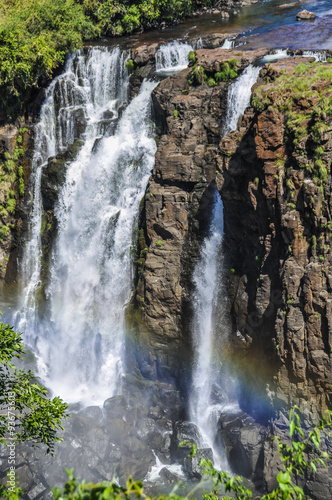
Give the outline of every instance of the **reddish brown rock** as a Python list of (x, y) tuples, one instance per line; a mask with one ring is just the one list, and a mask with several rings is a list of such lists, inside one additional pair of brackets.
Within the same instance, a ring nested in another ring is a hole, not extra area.
[(197, 65), (202, 66), (206, 72), (213, 73), (220, 71), (222, 63), (231, 59), (236, 59), (238, 62), (238, 68), (241, 70), (250, 64), (258, 60), (266, 54), (267, 50), (263, 48), (252, 51), (244, 51), (237, 49), (228, 50), (230, 49), (217, 48), (212, 50), (200, 49), (196, 51)]

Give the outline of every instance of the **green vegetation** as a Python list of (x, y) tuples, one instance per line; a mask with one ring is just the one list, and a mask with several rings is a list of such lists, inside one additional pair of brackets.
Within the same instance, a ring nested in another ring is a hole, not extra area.
[(196, 62), (196, 58), (195, 51), (190, 51), (188, 55), (188, 61), (194, 63)]
[(162, 248), (163, 242), (162, 240), (161, 240), (157, 240), (156, 245), (156, 246), (160, 248), (161, 246)]
[[(283, 160), (284, 166), (288, 173), (295, 169), (304, 169), (306, 177), (312, 179), (322, 197), (323, 203), (325, 198), (325, 188), (330, 168), (330, 161), (327, 153), (326, 142), (326, 133), (329, 129), (329, 118), (332, 113), (332, 63), (301, 63), (294, 68), (282, 69), (277, 76), (267, 73), (267, 79), (271, 81), (256, 88), (252, 100), (253, 107), (260, 112), (265, 110), (272, 112), (284, 114), (285, 126), (285, 133), (286, 155)], [(296, 191), (292, 178), (284, 179), (289, 197), (288, 207), (296, 209), (294, 201)], [(316, 207), (315, 200), (312, 200), (310, 209), (314, 212)], [(315, 252), (315, 244), (311, 247)]]
[(16, 144), (12, 157), (8, 152), (2, 153), (2, 161), (0, 160), (0, 184), (2, 189), (5, 194), (4, 200), (0, 206), (0, 243), (3, 243), (9, 236), (11, 232), (10, 229), (15, 227), (13, 224), (13, 219), (8, 221), (8, 215), (13, 216), (15, 213), (18, 198), (24, 196), (24, 191), (25, 187), (24, 182), (24, 170), (21, 161), (24, 155), (23, 140), (23, 135), (28, 129), (20, 129), (16, 140)]
[(134, 63), (132, 59), (129, 59), (126, 63), (125, 65), (127, 68), (130, 74), (131, 73), (132, 73), (134, 69)]
[(213, 5), (213, 0), (138, 0), (134, 1), (124, 0), (2, 0), (0, 7), (0, 111), (4, 119), (12, 118), (22, 111), (26, 102), (32, 97), (34, 91), (48, 82), (53, 76), (56, 69), (64, 63), (66, 53), (82, 47), (84, 41), (96, 39), (101, 37), (127, 34), (139, 29), (158, 25), (162, 21), (169, 22), (183, 18), (202, 5)]
[(201, 85), (205, 83), (212, 87), (217, 85), (222, 82), (227, 82), (231, 79), (235, 79), (238, 75), (237, 68), (238, 60), (233, 59), (223, 62), (221, 65), (220, 71), (213, 74), (207, 74), (202, 66), (194, 64), (193, 68), (189, 76), (188, 82), (192, 85)]
[(173, 112), (173, 114), (174, 118), (178, 118), (179, 113), (178, 110), (175, 109)]
[(46, 446), (46, 452), (53, 454), (55, 442), (60, 441), (56, 434), (59, 429), (63, 429), (61, 420), (67, 417), (66, 411), (68, 407), (60, 398), (56, 397), (51, 400), (47, 398), (48, 391), (36, 381), (36, 377), (32, 371), (18, 370), (13, 363), (13, 358), (21, 359), (25, 351), (20, 333), (16, 333), (10, 325), (0, 322), (0, 439), (0, 443), (8, 446), (15, 442), (30, 441), (32, 445), (41, 443)]

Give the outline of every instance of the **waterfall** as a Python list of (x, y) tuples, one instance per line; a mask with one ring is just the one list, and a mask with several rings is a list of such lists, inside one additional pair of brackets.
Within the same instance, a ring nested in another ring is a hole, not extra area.
[[(189, 404), (190, 418), (199, 428), (204, 441), (203, 446), (207, 446), (212, 449), (216, 466), (227, 470), (227, 462), (225, 454), (217, 438), (217, 426), (219, 415), (223, 409), (237, 409), (236, 394), (236, 384), (223, 368), (221, 353), (223, 341), (227, 336), (227, 323), (224, 318), (224, 306), (220, 301), (224, 295), (222, 280), (222, 261), (221, 248), (223, 233), (223, 205), (217, 190), (214, 195), (212, 218), (209, 230), (209, 235), (205, 238), (201, 250), (200, 258), (195, 268), (193, 278), (195, 286), (194, 304), (195, 310), (192, 329), (193, 333), (194, 361), (192, 384), (192, 389)], [(229, 87), (226, 115), (226, 121), (223, 135), (236, 128), (238, 120), (250, 102), (251, 88), (258, 76), (259, 69), (250, 65), (234, 83)], [(218, 344), (214, 341), (218, 332)]]
[(263, 63), (271, 62), (290, 57), (290, 54), (289, 54), (287, 49), (278, 49), (273, 52), (273, 53), (265, 55), (260, 62)]
[(211, 395), (215, 381), (214, 350), (214, 326), (213, 322), (219, 281), (219, 275), (221, 271), (220, 253), (223, 231), (223, 209), (221, 200), (217, 191), (214, 196), (212, 218), (209, 236), (205, 238), (201, 251), (200, 259), (195, 269), (194, 280), (196, 291), (194, 298), (195, 313), (194, 318), (194, 336), (193, 340), (194, 354), (193, 389), (190, 402), (190, 412), (191, 418), (199, 428), (206, 444), (213, 449), (217, 465), (225, 466), (225, 463), (220, 463), (220, 456), (214, 445), (215, 432), (220, 405), (211, 403)]
[(164, 75), (168, 75), (176, 73), (188, 66), (188, 56), (189, 52), (193, 50), (192, 46), (185, 43), (173, 42), (166, 45), (161, 45), (156, 53), (156, 69), (157, 73)]
[[(135, 222), (137, 218), (139, 202), (143, 196), (154, 161), (156, 147), (150, 124), (150, 97), (156, 83), (144, 81), (139, 94), (130, 102), (120, 118), (120, 111), (127, 99), (128, 74), (125, 64), (128, 55), (117, 48), (112, 50), (93, 48), (86, 54), (80, 52), (69, 59), (64, 74), (58, 77), (49, 87), (37, 129), (34, 159), (34, 204), (30, 239), (26, 247), (22, 266), (23, 284), (22, 301), (16, 316), (17, 327), (24, 331), (25, 339), (37, 355), (39, 372), (47, 386), (69, 402), (81, 401), (86, 404), (99, 404), (120, 390), (124, 337), (124, 308), (132, 292), (131, 258), (130, 253)], [(50, 277), (46, 290), (47, 306), (42, 318), (38, 313), (38, 290), (40, 286), (41, 256), (40, 232), (42, 215), (40, 184), (41, 172), (48, 158), (70, 145), (78, 137), (85, 140), (76, 160), (68, 166), (65, 183), (54, 211), (58, 224), (58, 232), (52, 254), (49, 273)]]
[[(40, 287), (41, 267), (41, 235), (42, 213), (41, 180), (42, 171), (48, 159), (64, 149), (80, 136), (84, 136), (80, 131), (85, 122), (89, 124), (90, 133), (96, 135), (98, 131), (98, 118), (110, 109), (116, 113), (118, 108), (126, 99), (128, 79), (128, 74), (124, 63), (127, 56), (116, 49), (110, 52), (104, 48), (100, 49), (94, 48), (86, 55), (82, 52), (73, 55), (68, 59), (64, 73), (55, 79), (46, 91), (46, 98), (41, 110), (40, 120), (35, 129), (35, 144), (32, 165), (33, 204), (29, 228), (30, 238), (24, 250), (24, 255), (20, 271), (22, 292), (19, 308), (15, 315), (14, 321), (18, 329), (25, 332), (25, 341), (31, 346), (35, 347), (39, 326), (38, 307), (38, 291)], [(120, 84), (120, 92), (117, 90)]]
[(227, 108), (223, 133), (224, 136), (231, 131), (236, 129), (238, 119), (243, 113), (245, 109), (250, 103), (251, 89), (257, 80), (260, 68), (252, 65), (249, 65), (240, 76), (229, 88), (227, 102)]
[(326, 62), (327, 60), (327, 55), (326, 51), (316, 51), (304, 50), (302, 54), (303, 57), (314, 57), (316, 62)]
[(233, 38), (226, 38), (221, 48), (226, 49), (230, 49), (234, 48), (235, 44), (235, 39)]

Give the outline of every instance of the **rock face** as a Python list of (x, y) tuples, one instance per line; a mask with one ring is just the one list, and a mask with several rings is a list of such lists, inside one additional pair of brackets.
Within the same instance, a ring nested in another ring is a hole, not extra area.
[[(329, 73), (331, 65), (326, 65), (325, 75), (320, 78), (313, 67), (305, 67), (303, 58), (290, 60), (284, 76), (285, 64), (273, 64), (260, 75), (272, 82), (257, 89), (253, 98), (254, 109), (248, 109), (239, 124), (237, 131), (228, 135), (220, 144), (219, 171), (217, 182), (224, 204), (226, 254), (230, 267), (235, 271), (230, 277), (230, 284), (234, 330), (246, 353), (240, 362), (245, 381), (242, 403), (251, 414), (263, 414), (269, 406), (268, 399), (272, 397), (276, 406), (295, 403), (315, 414), (315, 410), (331, 407), (331, 300), (330, 271), (331, 261), (331, 176), (329, 168), (331, 161), (331, 99)], [(257, 401), (257, 393), (266, 397), (261, 399), (262, 406), (253, 407), (251, 401)], [(307, 78), (310, 85), (305, 90), (299, 90), (300, 82)], [(286, 99), (288, 104), (287, 112), (283, 109)]]
[[(187, 387), (191, 349), (190, 323), (191, 311), (192, 270), (198, 255), (198, 243), (207, 229), (216, 169), (216, 157), (226, 103), (228, 82), (213, 86), (189, 83), (193, 71), (189, 68), (161, 82), (153, 94), (153, 104), (156, 123), (161, 135), (158, 145), (155, 166), (148, 184), (142, 210), (139, 243), (139, 254), (138, 283), (134, 299), (134, 306), (140, 315), (140, 325), (139, 342), (141, 350), (136, 350), (136, 357), (143, 375), (153, 379), (163, 378), (175, 380), (182, 388)], [(213, 54), (210, 58), (201, 50), (197, 51), (196, 74), (213, 73), (220, 70), (221, 63), (233, 58), (233, 51), (217, 49), (209, 51)], [(263, 52), (259, 51), (248, 56), (245, 52), (237, 52), (238, 68), (242, 69)]]
[(17, 282), (17, 275), (18, 271), (17, 264), (20, 253), (20, 239), (25, 231), (28, 223), (27, 199), (29, 194), (29, 178), (31, 170), (32, 144), (33, 131), (22, 123), (18, 123), (14, 125), (6, 125), (0, 128), (0, 172), (1, 178), (0, 201), (0, 290), (1, 302), (5, 306), (14, 299)]
[[(141, 216), (139, 279), (133, 304), (139, 314), (138, 343), (144, 347), (136, 352), (136, 358), (144, 376), (154, 379), (165, 377), (179, 385), (188, 378), (187, 363), (191, 353), (190, 330), (191, 306), (189, 298), (192, 291), (191, 275), (197, 252), (197, 244), (204, 234), (204, 225), (209, 215), (209, 189), (216, 184), (224, 204), (225, 252), (226, 264), (230, 270), (228, 280), (229, 300), (233, 331), (228, 352), (242, 381), (240, 405), (256, 422), (244, 415), (236, 417), (234, 425), (221, 417), (220, 423), (230, 461), (241, 469), (237, 472), (272, 485), (272, 470), (276, 470), (276, 451), (267, 443), (267, 427), (257, 425), (257, 421), (274, 420), (273, 432), (286, 437), (288, 424), (280, 412), (280, 422), (273, 416), (276, 408), (285, 409), (296, 402), (307, 417), (317, 418), (318, 412), (331, 407), (331, 261), (332, 210), (330, 165), (332, 160), (331, 83), (331, 63), (321, 68), (310, 64), (313, 58), (294, 58), (264, 67), (252, 100), (253, 107), (247, 109), (236, 130), (220, 140), (220, 127), (225, 107), (227, 83), (208, 88), (202, 75), (200, 85), (188, 85), (190, 69), (162, 82), (154, 92), (155, 118), (161, 132), (155, 166), (148, 185)], [(212, 73), (220, 70), (222, 49), (216, 49), (211, 55), (205, 51), (197, 51), (197, 65)], [(329, 473), (319, 477), (317, 490), (309, 477), (306, 488), (314, 498), (320, 498), (319, 488), (329, 492)]]

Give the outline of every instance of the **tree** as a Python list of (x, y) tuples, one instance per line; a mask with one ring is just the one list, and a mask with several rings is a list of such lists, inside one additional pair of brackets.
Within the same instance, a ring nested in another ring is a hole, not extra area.
[[(8, 445), (9, 453), (8, 463), (10, 472), (10, 464), (15, 462), (15, 446), (21, 442), (29, 442), (34, 446), (38, 444), (46, 445), (46, 453), (53, 455), (55, 443), (63, 439), (57, 436), (58, 430), (63, 430), (62, 420), (68, 417), (67, 411), (68, 405), (58, 397), (47, 399), (48, 392), (46, 388), (39, 384), (34, 373), (23, 369), (17, 369), (13, 363), (13, 358), (21, 359), (25, 351), (20, 333), (16, 333), (10, 325), (0, 322), (0, 444)], [(6, 499), (4, 487), (0, 487), (0, 495)]]

